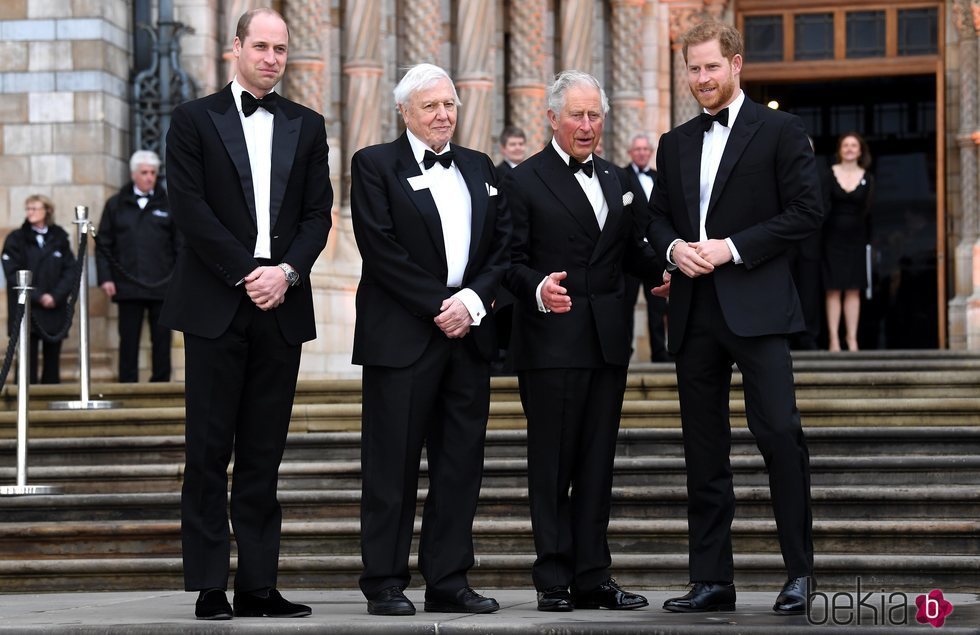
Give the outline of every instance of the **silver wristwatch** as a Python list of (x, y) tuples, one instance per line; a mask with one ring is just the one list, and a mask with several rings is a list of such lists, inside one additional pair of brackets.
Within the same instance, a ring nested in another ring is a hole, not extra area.
[(284, 273), (289, 286), (295, 286), (299, 283), (300, 279), (298, 272), (286, 263), (284, 262), (277, 265)]

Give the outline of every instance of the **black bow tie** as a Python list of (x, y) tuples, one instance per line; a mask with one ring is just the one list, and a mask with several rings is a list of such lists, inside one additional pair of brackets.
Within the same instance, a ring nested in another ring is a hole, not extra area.
[(704, 132), (706, 132), (711, 129), (712, 123), (716, 121), (723, 126), (728, 127), (729, 109), (726, 107), (714, 115), (704, 112), (702, 112), (700, 116)]
[(654, 177), (655, 173), (652, 169), (646, 168), (648, 169), (642, 169), (638, 171), (640, 175), (641, 174), (648, 176), (652, 178)]
[(262, 98), (257, 98), (247, 91), (243, 91), (241, 95), (242, 111), (245, 117), (251, 116), (260, 107), (264, 108), (268, 112), (274, 114), (277, 105), (275, 92), (271, 92)]
[(450, 168), (454, 159), (454, 152), (451, 150), (438, 155), (430, 150), (426, 150), (423, 159), (423, 167), (427, 170), (433, 167), (435, 163), (439, 163), (446, 169)]
[(580, 170), (584, 172), (587, 177), (591, 178), (593, 174), (593, 163), (591, 160), (583, 163), (580, 162), (573, 157), (569, 157), (568, 165), (572, 172), (574, 174)]

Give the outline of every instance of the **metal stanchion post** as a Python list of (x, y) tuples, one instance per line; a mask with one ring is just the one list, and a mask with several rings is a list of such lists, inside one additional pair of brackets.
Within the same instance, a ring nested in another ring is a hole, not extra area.
[(31, 304), (30, 297), (32, 274), (31, 270), (20, 270), (16, 272), (18, 296), (18, 303), (25, 308), (19, 328), (18, 361), (17, 371), (18, 380), (17, 456), (16, 486), (0, 486), (0, 495), (7, 496), (12, 495), (45, 494), (56, 493), (56, 488), (51, 486), (27, 484), (27, 456), (29, 409), (29, 358), (31, 327)]
[[(112, 408), (118, 406), (117, 402), (106, 400), (89, 400), (90, 380), (88, 310), (88, 267), (86, 261), (81, 261), (81, 274), (77, 300), (80, 344), (79, 351), (80, 373), (80, 399), (69, 401), (54, 401), (49, 403), (49, 409), (97, 409)], [(79, 246), (91, 227), (88, 217), (88, 208), (84, 206), (75, 206), (75, 213), (76, 219), (72, 222), (78, 226), (77, 236)]]

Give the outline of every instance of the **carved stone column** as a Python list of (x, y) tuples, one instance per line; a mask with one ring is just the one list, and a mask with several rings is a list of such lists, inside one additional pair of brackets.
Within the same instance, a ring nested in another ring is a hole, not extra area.
[(403, 58), (405, 65), (412, 65), (422, 63), (430, 63), (440, 65), (440, 54), (443, 41), (442, 22), (439, 0), (406, 0), (400, 4), (405, 25), (403, 45)]
[(526, 135), (529, 154), (537, 152), (552, 135), (546, 116), (547, 106), (543, 51), (545, 34), (544, 23), (547, 8), (545, 0), (522, 0), (509, 3), (509, 29), (511, 34), (509, 56), (511, 71), (507, 87), (508, 103), (508, 122), (523, 129)]
[(978, 110), (978, 31), (980, 27), (980, 3), (976, 0), (956, 0), (953, 7), (954, 21), (959, 37), (959, 75), (960, 97), (959, 101), (960, 123), (956, 138), (959, 147), (960, 171), (959, 201), (961, 210), (960, 239), (955, 252), (954, 287), (957, 295), (949, 302), (949, 343), (951, 348), (980, 349), (980, 239), (980, 209), (978, 181), (978, 147), (975, 137), (980, 127), (980, 114)]
[(383, 71), (381, 39), (382, 0), (347, 0), (344, 19), (345, 49), (345, 59), (342, 70), (347, 83), (344, 105), (344, 151), (343, 155), (344, 175), (342, 189), (343, 210), (349, 210), (350, 158), (358, 149), (381, 142), (381, 101), (390, 102), (381, 92), (381, 82)]
[(642, 50), (640, 45), (642, 36), (642, 7), (645, 0), (613, 0), (611, 8), (612, 43), (612, 114), (613, 132), (611, 148), (606, 151), (606, 157), (620, 166), (628, 161), (628, 148), (633, 135), (642, 131), (642, 118), (645, 105), (641, 90)]
[(558, 70), (576, 69), (588, 73), (592, 73), (594, 48), (593, 37), (594, 9), (595, 3), (591, 0), (562, 0), (560, 7), (561, 65)]
[(706, 16), (705, 7), (702, 2), (680, 2), (670, 8), (670, 38), (672, 46), (673, 82), (672, 127), (681, 124), (695, 116), (700, 110), (698, 103), (690, 93), (685, 62), (679, 38), (685, 31), (704, 20)]
[(491, 127), (493, 112), (493, 87), (494, 69), (493, 40), (495, 29), (495, 8), (493, 3), (482, 0), (459, 0), (456, 24), (456, 40), (458, 47), (458, 64), (454, 81), (463, 105), (459, 113), (455, 139), (460, 145), (492, 154), (493, 146)]
[(286, 70), (283, 80), (284, 91), (285, 96), (318, 112), (324, 112), (324, 78), (325, 54), (323, 45), (322, 18), (328, 8), (329, 3), (318, 0), (288, 0), (284, 5), (284, 17), (289, 27), (289, 47)]

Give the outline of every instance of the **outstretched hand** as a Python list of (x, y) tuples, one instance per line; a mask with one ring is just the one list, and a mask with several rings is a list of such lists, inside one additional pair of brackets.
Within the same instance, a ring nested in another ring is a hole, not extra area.
[(567, 278), (567, 272), (562, 271), (549, 274), (541, 288), (541, 300), (545, 308), (554, 313), (565, 313), (571, 310), (571, 299), (567, 294), (567, 289), (560, 284), (563, 280)]

